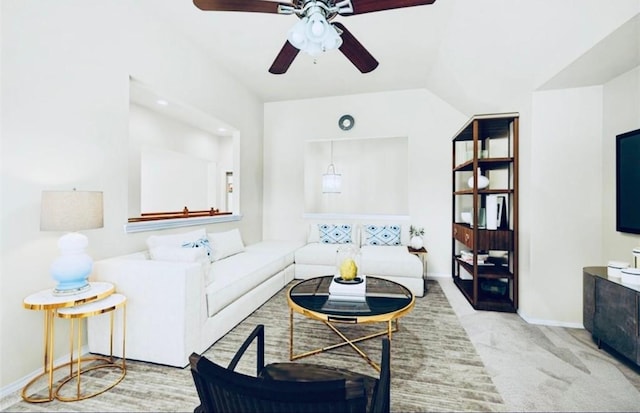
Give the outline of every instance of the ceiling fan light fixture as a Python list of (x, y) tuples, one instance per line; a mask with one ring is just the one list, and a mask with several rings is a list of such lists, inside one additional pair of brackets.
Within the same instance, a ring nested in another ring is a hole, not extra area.
[(324, 10), (321, 7), (313, 5), (308, 8), (307, 14), (298, 21), (288, 32), (288, 41), (296, 48), (314, 57), (323, 52), (339, 48), (342, 44), (342, 40), (340, 33), (336, 27), (327, 21)]
[(342, 38), (339, 34), (334, 26), (330, 24), (329, 31), (323, 42), (323, 50), (330, 50), (337, 49), (341, 46), (343, 42)]
[(306, 33), (309, 40), (316, 42), (321, 42), (327, 34), (329, 25), (319, 8), (316, 10), (311, 12), (308, 18)]
[(288, 32), (288, 40), (292, 45), (298, 49), (303, 50), (305, 49), (308, 42), (307, 39), (306, 30), (308, 18), (304, 17), (299, 20)]

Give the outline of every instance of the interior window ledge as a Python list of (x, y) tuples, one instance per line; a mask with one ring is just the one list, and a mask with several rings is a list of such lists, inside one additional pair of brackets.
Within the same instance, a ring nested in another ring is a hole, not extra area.
[(168, 219), (153, 221), (132, 222), (124, 225), (125, 233), (132, 233), (168, 229), (182, 227), (202, 225), (236, 221), (241, 220), (242, 216), (241, 214), (233, 214), (231, 215), (210, 216), (200, 217), (184, 218)]

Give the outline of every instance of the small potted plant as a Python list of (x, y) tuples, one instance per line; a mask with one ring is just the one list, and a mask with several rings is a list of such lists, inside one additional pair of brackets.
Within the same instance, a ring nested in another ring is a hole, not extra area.
[(411, 238), (410, 241), (410, 245), (413, 249), (417, 250), (422, 248), (424, 244), (422, 236), (425, 234), (424, 228), (413, 227), (415, 226), (411, 225), (409, 230)]

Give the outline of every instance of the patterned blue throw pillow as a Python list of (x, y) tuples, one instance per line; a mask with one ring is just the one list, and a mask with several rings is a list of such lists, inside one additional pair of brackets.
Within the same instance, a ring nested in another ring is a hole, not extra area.
[(393, 225), (384, 226), (368, 225), (366, 228), (366, 235), (367, 245), (385, 245), (396, 246), (401, 245), (401, 239), (400, 237), (401, 227)]
[(329, 244), (348, 244), (352, 243), (351, 234), (351, 225), (340, 225), (322, 224), (318, 224), (319, 231), (319, 235), (320, 243)]

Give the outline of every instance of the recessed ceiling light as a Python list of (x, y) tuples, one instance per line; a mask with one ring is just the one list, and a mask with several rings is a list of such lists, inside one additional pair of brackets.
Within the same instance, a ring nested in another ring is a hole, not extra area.
[(161, 99), (160, 99), (156, 101), (157, 104), (165, 106), (168, 105), (168, 101)]
[(227, 129), (223, 127), (219, 127), (218, 130), (218, 132), (223, 133), (227, 131)]

